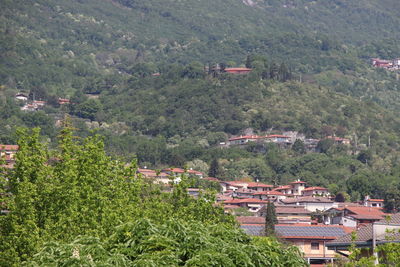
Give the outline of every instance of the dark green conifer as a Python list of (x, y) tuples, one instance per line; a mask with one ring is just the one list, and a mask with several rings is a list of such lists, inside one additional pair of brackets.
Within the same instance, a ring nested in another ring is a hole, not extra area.
[(275, 224), (279, 223), (278, 222), (276, 215), (275, 208), (274, 204), (271, 202), (269, 200), (266, 208), (265, 219), (265, 234), (266, 236), (270, 236), (275, 234)]

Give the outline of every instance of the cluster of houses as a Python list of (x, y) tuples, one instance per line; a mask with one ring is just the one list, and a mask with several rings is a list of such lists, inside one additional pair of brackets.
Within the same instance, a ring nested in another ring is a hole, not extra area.
[[(217, 196), (216, 204), (222, 207), (226, 213), (234, 214), (241, 227), (246, 233), (257, 236), (264, 235), (266, 206), (269, 202), (274, 204), (278, 223), (275, 226), (275, 231), (278, 237), (297, 246), (303, 253), (306, 260), (312, 265), (320, 266), (331, 263), (341, 257), (348, 257), (350, 254), (349, 247), (354, 246), (361, 248), (362, 255), (369, 256), (377, 253), (376, 246), (390, 242), (400, 242), (400, 214), (386, 214), (383, 210), (383, 200), (366, 197), (363, 202), (336, 202), (334, 197), (327, 188), (316, 186), (307, 186), (307, 182), (296, 180), (286, 185), (276, 186), (258, 182), (244, 181), (224, 181), (211, 177), (206, 177), (202, 172), (191, 169), (187, 170), (179, 168), (168, 168), (157, 171), (146, 168), (138, 168), (137, 173), (153, 182), (165, 185), (173, 183), (180, 183), (182, 173), (203, 180), (213, 181), (220, 184), (221, 189)], [(18, 150), (18, 145), (0, 145), (0, 156), (8, 168), (12, 168), (15, 162), (15, 156)], [(194, 197), (198, 197), (202, 189), (196, 188), (189, 188), (187, 193)], [(356, 239), (352, 236), (356, 233)], [(395, 231), (392, 235), (390, 231)]]
[[(310, 264), (330, 264), (341, 256), (347, 257), (350, 253), (349, 249), (352, 244), (352, 233), (357, 232), (356, 246), (364, 248), (363, 253), (370, 255), (375, 251), (372, 244), (383, 244), (389, 242), (400, 242), (400, 235), (394, 235), (389, 239), (385, 239), (384, 232), (388, 229), (396, 229), (400, 231), (400, 213), (391, 216), (382, 210), (384, 199), (372, 199), (367, 196), (362, 202), (335, 202), (334, 198), (326, 188), (314, 186), (307, 187), (306, 182), (298, 180), (278, 187), (262, 183), (235, 181), (221, 181), (222, 192), (218, 196), (218, 200), (227, 212), (238, 215), (237, 220), (244, 231), (251, 235), (264, 235), (265, 223), (265, 208), (268, 202), (274, 203), (278, 223), (275, 227), (276, 234), (281, 238), (299, 247)], [(239, 216), (245, 211), (253, 216)]]
[(393, 71), (398, 70), (400, 70), (400, 58), (395, 59), (391, 60), (385, 60), (377, 58), (372, 58), (371, 60), (372, 66), (378, 68), (382, 68)]
[[(295, 131), (289, 131), (282, 134), (262, 135), (244, 135), (232, 137), (226, 142), (220, 143), (220, 146), (225, 147), (244, 145), (251, 143), (249, 142), (262, 143), (274, 143), (279, 145), (283, 147), (289, 147), (294, 144), (295, 140), (301, 140), (304, 144), (305, 148), (309, 151), (315, 151), (320, 140), (318, 139), (306, 138), (304, 134), (299, 133)], [(347, 138), (343, 138), (334, 136), (328, 136), (323, 139), (329, 139), (333, 140), (335, 144), (340, 145), (350, 145), (351, 141)]]
[[(23, 93), (18, 93), (15, 95), (15, 99), (19, 101), (22, 101), (24, 104), (21, 108), (22, 111), (36, 111), (43, 108), (46, 104), (46, 101), (39, 100), (35, 100), (29, 101), (28, 95), (27, 95)], [(62, 98), (58, 98), (58, 104), (61, 105), (70, 104), (70, 100), (68, 99)]]

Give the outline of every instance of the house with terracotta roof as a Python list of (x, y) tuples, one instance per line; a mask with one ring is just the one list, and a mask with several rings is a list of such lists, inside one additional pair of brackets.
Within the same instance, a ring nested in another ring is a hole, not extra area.
[(280, 186), (274, 189), (274, 191), (276, 191), (284, 194), (285, 195), (291, 195), (293, 194), (292, 189), (293, 189), (292, 186), (288, 185), (283, 185), (285, 186)]
[[(303, 207), (301, 206), (287, 206), (275, 205), (275, 211), (277, 219), (279, 224), (285, 224), (302, 223), (311, 225), (313, 222), (311, 218), (311, 212)], [(260, 211), (256, 214), (261, 217), (265, 217), (266, 213), (266, 206), (265, 206), (260, 209)]]
[(329, 197), (330, 195), (328, 189), (323, 187), (309, 187), (302, 190), (302, 195), (305, 196), (318, 196)]
[(323, 197), (299, 197), (295, 198), (288, 198), (284, 199), (279, 202), (280, 203), (284, 205), (293, 205), (302, 206), (306, 209), (312, 212), (321, 211), (325, 211), (332, 208), (333, 207), (337, 207), (337, 204), (335, 203), (331, 200), (327, 198)]
[(341, 225), (351, 227), (356, 227), (362, 224), (366, 224), (375, 222), (383, 219), (386, 215), (381, 208), (368, 207), (362, 206), (347, 206), (349, 207), (339, 208), (335, 207), (330, 209), (325, 212), (324, 220), (325, 224), (337, 225)]
[(257, 182), (234, 181), (221, 181), (220, 184), (222, 188), (223, 192), (230, 190), (235, 191), (239, 189), (240, 188), (251, 190), (254, 192), (260, 192), (265, 191), (272, 190), (273, 186), (271, 185), (266, 184)]
[(145, 168), (138, 168), (137, 171), (137, 173), (141, 174), (142, 176), (146, 178), (153, 179), (155, 183), (164, 184), (168, 184), (172, 182), (172, 181), (169, 174), (166, 173), (161, 171), (160, 172), (153, 170)]
[(227, 205), (232, 205), (244, 208), (246, 208), (251, 212), (256, 212), (260, 210), (267, 202), (259, 199), (249, 198), (245, 199), (235, 199), (229, 200), (224, 202), (224, 206)]
[(251, 68), (237, 67), (233, 67), (231, 68), (226, 68), (223, 70), (225, 73), (236, 74), (248, 74), (252, 70)]
[[(334, 250), (328, 250), (325, 246), (327, 242), (335, 240), (351, 232), (353, 229), (341, 226), (321, 225), (293, 224), (290, 225), (286, 224), (277, 224), (275, 227), (275, 231), (278, 236), (298, 247), (304, 254), (304, 258), (311, 264), (322, 264), (331, 263), (335, 260), (336, 254)], [(251, 224), (241, 223), (241, 228), (247, 233), (251, 235), (260, 236), (264, 235), (264, 224)]]
[(298, 179), (299, 180), (290, 183), (290, 184), (292, 187), (293, 188), (292, 191), (294, 195), (302, 195), (302, 191), (305, 189), (306, 183), (306, 182), (301, 181)]
[(232, 193), (232, 196), (236, 198), (252, 198), (253, 194), (257, 192), (254, 190), (243, 187), (236, 190)]
[(372, 199), (368, 196), (366, 196), (364, 200), (363, 205), (367, 207), (377, 207), (382, 208), (384, 203), (384, 199)]
[(268, 191), (254, 192), (252, 195), (253, 198), (257, 198), (257, 199), (269, 201), (273, 202), (284, 199), (288, 196), (284, 194), (283, 193), (278, 191), (272, 190), (273, 191)]
[(247, 188), (247, 184), (246, 182), (236, 181), (220, 181), (220, 185), (222, 189), (222, 192), (232, 191), (233, 192), (239, 189), (240, 188)]
[(250, 182), (248, 183), (247, 184), (247, 189), (249, 189), (253, 190), (257, 192), (263, 192), (272, 190), (274, 186), (272, 185), (256, 182)]
[(58, 102), (60, 105), (69, 104), (70, 104), (70, 100), (68, 99), (62, 98), (58, 98)]

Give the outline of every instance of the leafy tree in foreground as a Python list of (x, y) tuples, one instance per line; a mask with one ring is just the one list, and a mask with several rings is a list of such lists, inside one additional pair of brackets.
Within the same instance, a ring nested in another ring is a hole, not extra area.
[(0, 217), (0, 253), (1, 265), (11, 266), (27, 259), (34, 254), (44, 241), (51, 240), (72, 240), (77, 236), (83, 234), (92, 234), (99, 237), (104, 237), (109, 235), (115, 226), (132, 218), (139, 210), (135, 204), (139, 202), (139, 188), (141, 188), (141, 180), (135, 178), (135, 170), (134, 166), (125, 167), (123, 163), (112, 160), (105, 154), (103, 144), (99, 137), (89, 137), (80, 144), (73, 140), (71, 129), (67, 128), (61, 131), (59, 149), (50, 155), (44, 145), (39, 142), (39, 129), (28, 131), (22, 131), (14, 170), (7, 177), (9, 182), (5, 184), (5, 189), (11, 192), (12, 196), (5, 199), (5, 205), (10, 211), (7, 215)]
[(70, 243), (48, 243), (26, 266), (68, 265), (123, 266), (248, 266), (307, 266), (301, 256), (298, 249), (294, 247), (284, 248), (275, 239), (262, 237), (253, 239), (245, 234), (240, 230), (223, 224), (209, 225), (196, 221), (187, 221), (180, 219), (169, 219), (162, 223), (144, 218), (118, 226), (115, 232), (105, 243), (94, 237), (80, 237)]
[(159, 186), (147, 183), (136, 174), (136, 167), (134, 163), (129, 165), (112, 159), (105, 154), (103, 142), (97, 135), (81, 140), (73, 137), (71, 127), (61, 130), (59, 146), (56, 151), (48, 151), (39, 140), (39, 129), (21, 132), (20, 147), (15, 168), (6, 176), (8, 180), (0, 192), (13, 193), (6, 197), (1, 196), (10, 212), (0, 217), (0, 266), (56, 266), (60, 265), (129, 266), (306, 266), (298, 250), (294, 247), (283, 249), (277, 241), (265, 237), (253, 239), (238, 228), (232, 216), (226, 215), (221, 207), (214, 206), (215, 196), (207, 192), (200, 194), (197, 199), (188, 195), (188, 179), (183, 175), (179, 184), (174, 184), (169, 192), (161, 192)]

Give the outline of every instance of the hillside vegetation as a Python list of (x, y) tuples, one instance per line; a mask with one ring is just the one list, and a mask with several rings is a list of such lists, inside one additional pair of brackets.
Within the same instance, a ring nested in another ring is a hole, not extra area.
[[(400, 58), (400, 46), (397, 42), (400, 6), (397, 0), (328, 1), (288, 0), (243, 1), (237, 0), (171, 1), (157, 0), (135, 1), (131, 0), (83, 1), (38, 0), (34, 2), (4, 0), (1, 4), (0, 29), (0, 137), (2, 143), (16, 143), (15, 126), (41, 127), (43, 139), (54, 145), (58, 129), (54, 123), (66, 115), (72, 116), (79, 135), (85, 138), (93, 129), (104, 136), (108, 154), (127, 160), (137, 156), (140, 164), (155, 168), (190, 165), (207, 171), (211, 160), (217, 157), (221, 165), (220, 179), (238, 179), (247, 177), (281, 184), (294, 176), (299, 176), (315, 185), (330, 186), (331, 192), (346, 191), (356, 200), (369, 193), (376, 197), (385, 197), (390, 189), (399, 186), (398, 172), (399, 156), (399, 84), (397, 73), (371, 68), (370, 57)], [(251, 130), (258, 134), (277, 133), (287, 130), (299, 131), (314, 138), (336, 135), (352, 139), (352, 146), (344, 147), (321, 143), (319, 153), (304, 154), (290, 149), (285, 150), (270, 146), (221, 149), (216, 146), (233, 135), (240, 135)], [(42, 111), (24, 113), (19, 109), (23, 104), (13, 99), (16, 92), (25, 92), (32, 99), (46, 100), (48, 104)], [(235, 76), (208, 71), (217, 65), (226, 67), (247, 66), (253, 69), (249, 75)], [(71, 99), (72, 104), (60, 106), (57, 102), (58, 97)]]

